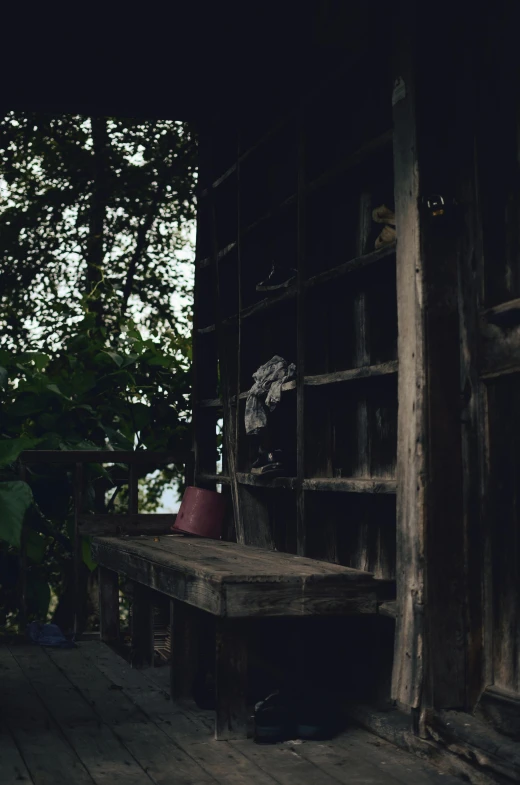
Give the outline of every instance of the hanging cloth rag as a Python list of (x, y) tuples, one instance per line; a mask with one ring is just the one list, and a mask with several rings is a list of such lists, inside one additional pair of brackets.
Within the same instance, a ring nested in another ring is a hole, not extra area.
[(267, 412), (273, 410), (280, 401), (283, 384), (295, 378), (296, 374), (296, 367), (293, 363), (289, 363), (280, 356), (275, 355), (266, 363), (257, 369), (253, 376), (255, 382), (248, 393), (245, 409), (245, 426), (247, 435), (255, 435), (267, 425)]

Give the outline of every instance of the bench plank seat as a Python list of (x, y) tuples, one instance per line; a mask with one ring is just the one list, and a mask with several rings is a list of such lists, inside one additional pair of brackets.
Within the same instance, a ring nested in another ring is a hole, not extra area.
[(156, 538), (147, 536), (130, 538), (104, 536), (93, 538), (92, 549), (94, 559), (105, 568), (125, 574), (131, 579), (158, 591), (172, 598), (189, 604), (219, 617), (235, 618), (277, 616), (339, 615), (354, 613), (377, 613), (377, 583), (372, 574), (331, 563), (225, 542), (201, 539), (173, 534)]

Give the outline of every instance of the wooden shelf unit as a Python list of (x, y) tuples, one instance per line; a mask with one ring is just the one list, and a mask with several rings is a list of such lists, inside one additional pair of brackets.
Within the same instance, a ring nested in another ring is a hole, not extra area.
[[(395, 579), (395, 528), (397, 393), (397, 305), (395, 287), (395, 244), (375, 250), (375, 240), (383, 227), (372, 220), (372, 209), (383, 203), (393, 208), (391, 84), (372, 90), (368, 80), (364, 90), (355, 87), (353, 116), (365, 115), (363, 139), (335, 123), (324, 161), (319, 158), (322, 128), (329, 127), (325, 115), (317, 128), (313, 118), (320, 105), (320, 90), (255, 140), (240, 127), (235, 128), (236, 158), (199, 199), (198, 245), (202, 248), (196, 268), (196, 289), (213, 295), (212, 303), (196, 303), (195, 328), (198, 347), (211, 340), (213, 355), (201, 362), (195, 356), (195, 435), (196, 477), (206, 488), (219, 481), (233, 502), (235, 534), (239, 542), (298, 553), (368, 570), (381, 580)], [(276, 353), (297, 365), (297, 378), (284, 385), (281, 402), (269, 417), (274, 440), (271, 447), (284, 450), (285, 476), (264, 477), (250, 473), (258, 450), (258, 441), (245, 435), (244, 412), (253, 372)], [(278, 292), (256, 292), (256, 284), (268, 275), (273, 260), (296, 270), (294, 283)], [(214, 422), (223, 413), (225, 456), (221, 479), (215, 469)], [(332, 74), (326, 90), (339, 90), (338, 75)], [(199, 386), (209, 373), (214, 386), (210, 391), (206, 380), (203, 395)]]

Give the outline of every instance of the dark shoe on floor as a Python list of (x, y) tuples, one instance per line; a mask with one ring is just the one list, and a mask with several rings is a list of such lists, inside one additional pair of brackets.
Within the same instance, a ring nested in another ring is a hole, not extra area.
[(268, 474), (280, 473), (283, 469), (282, 456), (281, 450), (267, 451), (263, 451), (261, 450), (257, 459), (253, 464), (251, 470), (253, 474), (263, 475)]
[(294, 717), (292, 709), (286, 698), (279, 693), (273, 693), (264, 700), (256, 704), (254, 712), (254, 741), (257, 743), (273, 743), (285, 741), (296, 737)]
[(270, 273), (266, 279), (256, 285), (256, 290), (260, 292), (263, 291), (271, 291), (289, 287), (295, 281), (295, 271), (291, 269), (282, 268), (274, 264), (273, 265)]

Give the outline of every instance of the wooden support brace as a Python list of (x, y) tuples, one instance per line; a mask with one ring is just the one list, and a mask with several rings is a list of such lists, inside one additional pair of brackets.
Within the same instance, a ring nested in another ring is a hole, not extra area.
[(247, 738), (247, 623), (243, 620), (232, 620), (225, 618), (218, 618), (216, 636), (216, 713), (215, 736), (216, 740), (225, 740)]
[(197, 673), (199, 658), (199, 616), (200, 612), (183, 602), (171, 599), (170, 605), (171, 653), (171, 693), (172, 699), (191, 697), (193, 684)]
[(141, 584), (134, 581), (133, 588), (132, 615), (131, 632), (131, 665), (136, 668), (149, 667), (153, 665), (154, 640), (153, 633), (153, 615), (152, 590)]
[(99, 598), (100, 620), (100, 637), (103, 642), (112, 643), (119, 641), (119, 598), (118, 573), (99, 565)]

